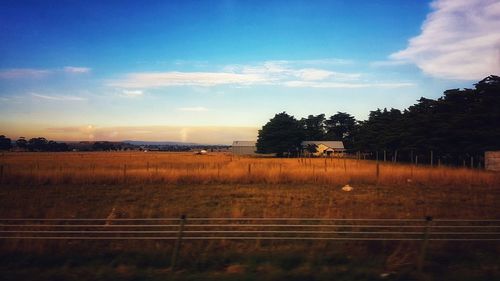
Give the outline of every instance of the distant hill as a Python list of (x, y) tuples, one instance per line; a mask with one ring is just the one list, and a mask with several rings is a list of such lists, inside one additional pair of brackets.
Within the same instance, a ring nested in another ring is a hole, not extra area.
[(123, 143), (127, 143), (129, 144), (141, 146), (142, 145), (159, 145), (178, 146), (199, 146), (204, 144), (193, 143), (181, 142), (160, 141), (140, 141), (124, 140)]

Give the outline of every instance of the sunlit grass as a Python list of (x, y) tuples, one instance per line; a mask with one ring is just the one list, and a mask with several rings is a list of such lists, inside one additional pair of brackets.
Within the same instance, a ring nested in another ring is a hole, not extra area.
[(478, 186), (496, 186), (500, 181), (499, 174), (476, 169), (421, 166), (383, 162), (367, 161), (342, 158), (263, 158), (239, 157), (228, 154), (216, 153), (208, 155), (196, 155), (189, 153), (149, 153), (138, 152), (128, 153), (106, 152), (93, 152), (91, 153), (8, 153), (0, 156), (0, 165), (4, 167), (0, 182), (7, 184), (32, 184), (36, 185), (53, 184), (109, 184), (116, 185), (128, 183), (209, 184), (250, 184), (254, 183), (273, 184), (316, 184), (339, 185), (350, 184), (391, 185)]

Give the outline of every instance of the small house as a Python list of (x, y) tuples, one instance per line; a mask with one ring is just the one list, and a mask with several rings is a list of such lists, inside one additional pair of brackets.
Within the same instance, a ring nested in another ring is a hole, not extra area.
[[(345, 151), (345, 149), (342, 141), (302, 141), (301, 145), (306, 155), (323, 156), (342, 156)], [(315, 146), (316, 152), (310, 152), (308, 151), (308, 147), (312, 147), (310, 146)]]

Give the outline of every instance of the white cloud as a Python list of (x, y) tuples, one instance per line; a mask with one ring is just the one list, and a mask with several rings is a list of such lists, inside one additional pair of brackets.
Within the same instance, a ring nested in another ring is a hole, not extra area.
[(370, 63), (370, 66), (377, 67), (389, 67), (406, 65), (411, 64), (409, 61), (401, 60), (385, 60), (381, 61), (375, 61)]
[(199, 112), (208, 111), (208, 109), (204, 107), (198, 106), (194, 107), (182, 107), (177, 109), (180, 111), (184, 111), (195, 112)]
[(38, 98), (47, 100), (64, 101), (84, 101), (87, 99), (80, 97), (76, 96), (60, 95), (44, 95), (36, 93), (31, 93), (32, 96)]
[(80, 74), (87, 73), (91, 71), (91, 69), (86, 67), (81, 67), (67, 66), (61, 69), (44, 69), (24, 68), (12, 69), (0, 70), (0, 79), (6, 79), (29, 78), (43, 78), (51, 74), (55, 74), (64, 72), (65, 73)]
[(141, 90), (123, 90), (121, 94), (119, 95), (122, 97), (133, 98), (140, 97), (144, 95), (144, 92)]
[(28, 78), (41, 78), (46, 76), (50, 74), (52, 71), (47, 69), (31, 69), (25, 68), (27, 69), (12, 69), (4, 70), (0, 71), (0, 78), (3, 79)]
[(91, 70), (91, 68), (85, 67), (65, 66), (67, 67), (64, 67), (64, 72), (69, 73), (78, 74), (89, 73)]
[(177, 72), (179, 71), (130, 73), (118, 79), (108, 82), (109, 86), (132, 89), (143, 88), (157, 88), (175, 86), (184, 86), (207, 87), (222, 85), (233, 85), (237, 87), (255, 85), (285, 85), (289, 81), (326, 81), (330, 82), (351, 81), (358, 80), (361, 74), (357, 73), (349, 73), (337, 72), (325, 69), (308, 67), (306, 68), (295, 65), (298, 61), (267, 61), (259, 64), (245, 65), (230, 65), (223, 67), (220, 72)]
[(262, 84), (268, 82), (268, 78), (258, 74), (231, 73), (223, 72), (154, 72), (134, 73), (128, 74), (125, 78), (118, 80), (112, 81), (108, 84), (112, 86), (128, 88), (156, 88), (174, 86), (211, 86), (233, 84), (241, 84), (245, 85), (254, 84)]
[(301, 88), (393, 88), (410, 87), (415, 85), (412, 83), (403, 82), (385, 83), (361, 83), (359, 82), (353, 83), (331, 82), (305, 81), (288, 81), (283, 84), (288, 87)]
[(500, 74), (500, 2), (496, 0), (437, 0), (431, 4), (433, 11), (427, 17), (423, 24), (421, 34), (409, 40), (407, 48), (391, 55), (391, 59), (411, 62), (417, 65), (423, 72), (436, 77), (465, 80), (478, 80), (490, 74)]

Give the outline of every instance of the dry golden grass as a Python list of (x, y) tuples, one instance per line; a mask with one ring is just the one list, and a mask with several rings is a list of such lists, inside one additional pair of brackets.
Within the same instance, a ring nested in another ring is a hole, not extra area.
[(379, 162), (379, 176), (377, 176), (377, 162), (338, 158), (310, 158), (306, 159), (288, 158), (265, 158), (237, 157), (229, 154), (193, 155), (192, 153), (92, 152), (90, 153), (7, 153), (0, 156), (0, 165), (3, 169), (0, 182), (4, 184), (31, 184), (36, 185), (59, 184), (110, 184), (114, 185), (152, 183), (187, 184), (316, 184), (334, 185), (355, 184), (375, 185), (446, 186), (469, 187), (475, 186), (494, 187), (500, 183), (500, 174), (478, 170), (458, 168), (419, 166)]
[[(436, 218), (485, 219), (499, 219), (500, 193), (500, 174), (470, 169), (420, 166), (386, 163), (380, 163), (378, 178), (376, 162), (347, 159), (292, 159), (233, 157), (227, 154), (195, 155), (188, 153), (7, 153), (0, 156), (0, 164), (3, 168), (0, 187), (0, 218), (107, 218), (112, 215), (118, 218), (155, 218), (178, 217), (184, 213), (190, 218), (202, 217), (221, 218), (259, 217), (308, 218), (421, 218), (430, 215)], [(296, 255), (312, 259), (328, 255), (372, 257), (374, 253), (381, 253), (389, 269), (402, 262), (415, 261), (420, 245), (403, 242), (386, 243), (368, 242), (362, 244), (357, 242), (333, 243), (322, 241), (313, 242), (239, 241), (222, 240), (218, 241), (184, 241), (180, 260), (189, 268), (189, 261), (207, 267), (218, 254), (230, 251), (240, 258), (253, 253), (264, 253), (272, 261), (281, 250), (285, 256)], [(150, 255), (164, 253), (163, 261), (167, 265), (173, 248), (172, 241), (86, 241), (2, 240), (0, 244), (0, 252), (18, 254), (37, 253), (42, 257), (58, 254), (74, 257), (82, 253), (92, 256), (98, 253), (138, 253)], [(432, 243), (434, 253), (448, 251), (445, 244)], [(345, 193), (340, 186), (351, 184), (355, 190)], [(463, 252), (478, 251), (475, 244), (464, 248)], [(491, 245), (485, 243), (483, 248), (498, 253)], [(225, 258), (215, 264), (226, 266)], [(404, 258), (398, 257), (401, 252), (405, 254)], [(449, 247), (456, 250), (456, 243)]]

